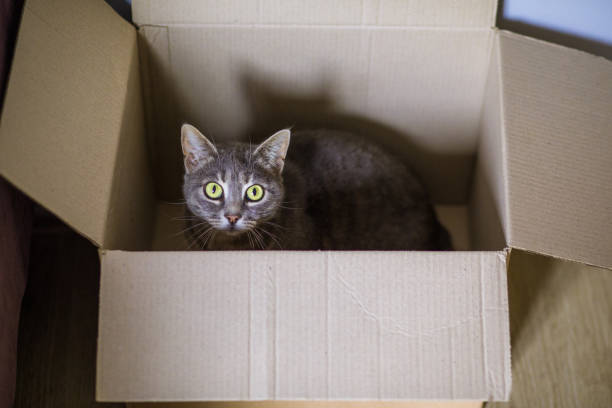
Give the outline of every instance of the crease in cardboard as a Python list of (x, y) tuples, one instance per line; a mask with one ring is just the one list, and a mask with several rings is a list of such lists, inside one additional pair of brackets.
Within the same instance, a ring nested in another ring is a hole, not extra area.
[(496, 60), (496, 72), (493, 74), (497, 76), (498, 92), (498, 112), (500, 120), (500, 131), (501, 163), (502, 178), (501, 180), (503, 192), (503, 197), (501, 201), (502, 209), (502, 215), (504, 222), (504, 232), (507, 245), (512, 242), (512, 222), (510, 208), (510, 192), (508, 180), (508, 150), (507, 146), (506, 121), (504, 98), (504, 89), (503, 82), (500, 37), (500, 31), (496, 30), (494, 38), (495, 50), (493, 50), (493, 55)]
[[(155, 133), (152, 128), (153, 124), (153, 117), (155, 110), (154, 103), (154, 99), (152, 95), (152, 87), (151, 70), (152, 70), (149, 53), (150, 52), (146, 49), (148, 46), (144, 40), (142, 33), (141, 34), (140, 29), (137, 33), (137, 43), (139, 58), (139, 62), (141, 69), (140, 75), (141, 81), (141, 90), (143, 97), (144, 117), (146, 133), (147, 145), (152, 165), (155, 164), (158, 158), (156, 140), (154, 139)], [(152, 168), (153, 174), (155, 173)]]
[(253, 350), (254, 346), (253, 344), (254, 340), (253, 330), (254, 326), (253, 319), (254, 321), (254, 313), (259, 311), (253, 306), (254, 300), (253, 292), (254, 288), (253, 271), (251, 259), (248, 260), (249, 289), (249, 299), (248, 303), (249, 307), (248, 311), (249, 315), (248, 340), (249, 347), (248, 356), (248, 367), (249, 375), (248, 392), (247, 392), (249, 399), (253, 398), (254, 392), (253, 393), (254, 386), (253, 382), (256, 375), (254, 368), (256, 364), (253, 362), (254, 356)]
[(332, 24), (327, 25), (323, 24), (267, 24), (263, 23), (253, 24), (237, 24), (215, 23), (196, 24), (186, 23), (174, 23), (172, 24), (140, 24), (136, 26), (140, 29), (145, 28), (161, 28), (165, 29), (188, 28), (238, 29), (289, 29), (312, 30), (352, 30), (375, 31), (407, 31), (411, 32), (430, 31), (457, 32), (488, 32), (491, 28), (475, 27), (451, 27), (429, 26), (412, 26), (390, 25), (383, 26), (379, 25), (362, 25), (358, 24), (350, 25), (346, 24), (342, 25)]
[[(492, 282), (496, 287), (495, 299), (502, 303), (497, 307), (486, 306), (484, 310), (487, 312), (497, 312), (494, 318), (488, 313), (484, 320), (496, 325), (499, 329), (494, 331), (503, 337), (500, 339), (496, 339), (488, 338), (489, 341), (502, 341), (510, 338), (509, 315), (508, 296), (499, 296), (504, 293), (508, 293), (507, 285), (508, 257), (510, 250), (506, 249), (499, 253), (497, 259), (498, 268), (501, 278)], [(501, 367), (496, 373), (490, 366), (487, 369), (487, 376), (489, 383), (494, 391), (493, 395), (500, 395), (507, 399), (510, 397), (510, 393), (512, 381), (511, 360), (511, 354), (508, 352), (501, 356), (495, 357)], [(510, 349), (510, 343), (508, 343), (508, 349)], [(499, 349), (493, 349), (495, 350), (499, 353)], [(493, 296), (494, 291), (490, 291)]]
[(113, 249), (142, 249), (150, 248), (152, 240), (153, 225), (155, 217), (155, 206), (154, 189), (150, 166), (150, 157), (146, 146), (145, 121), (142, 97), (137, 37), (134, 31), (130, 47), (130, 61), (127, 82), (122, 99), (124, 103), (118, 139), (114, 154), (114, 167), (102, 245), (106, 248)]
[[(505, 320), (501, 321), (502, 329), (504, 338), (510, 339), (509, 307), (508, 284), (507, 274), (509, 269), (509, 265), (512, 249), (508, 248), (504, 252), (505, 257), (498, 260), (503, 265), (506, 272), (504, 278), (500, 281), (499, 292), (502, 296), (500, 298), (505, 312), (504, 314)], [(512, 344), (510, 341), (508, 347), (508, 351), (503, 358), (503, 365), (504, 379), (503, 383), (504, 387), (504, 399), (509, 400), (512, 387), (512, 371), (511, 367), (512, 361), (512, 356), (511, 352)]]
[[(368, 309), (361, 299), (361, 295), (352, 287), (347, 282), (340, 273), (335, 273), (332, 279), (340, 283), (345, 293), (352, 299), (364, 316), (376, 322), (381, 336), (385, 333), (411, 338), (424, 337), (434, 337), (437, 332), (444, 331), (452, 332), (453, 329), (462, 326), (471, 322), (480, 320), (482, 316), (473, 316), (462, 319), (451, 325), (440, 325), (426, 331), (415, 331), (398, 323), (394, 318), (387, 316), (380, 316)], [(483, 339), (486, 337), (483, 334)]]
[(487, 76), (483, 97), (480, 121), (478, 155), (473, 177), (470, 202), (471, 232), (474, 243), (479, 249), (491, 249), (500, 250), (508, 245), (508, 201), (507, 184), (505, 180), (507, 158), (504, 145), (503, 112), (500, 103), (502, 97), (501, 90), (498, 33), (496, 29), (491, 37)]
[(454, 332), (449, 330), (449, 344), (450, 366), (450, 375), (451, 395), (451, 399), (455, 399), (456, 394), (455, 387), (455, 377), (456, 379), (455, 367), (454, 360), (455, 362), (454, 352), (455, 348), (454, 337)]
[(480, 285), (481, 321), (481, 340), (482, 338), (483, 371), (485, 374), (484, 381), (485, 379), (485, 389), (489, 390), (489, 384), (490, 384), (488, 372), (489, 372), (489, 368), (487, 356), (487, 345), (485, 333), (487, 332), (486, 327), (485, 297), (484, 269), (483, 266), (482, 253), (479, 258), (479, 269)]
[[(411, 338), (422, 337), (434, 337), (439, 331), (447, 331), (451, 332), (455, 329), (471, 322), (483, 319), (485, 316), (485, 310), (499, 310), (507, 312), (507, 309), (486, 308), (484, 305), (484, 283), (481, 284), (481, 297), (483, 306), (480, 315), (469, 316), (465, 319), (457, 320), (453, 325), (443, 325), (437, 326), (426, 331), (420, 330), (415, 331), (398, 323), (395, 319), (389, 316), (380, 316), (373, 312), (364, 304), (363, 297), (355, 288), (350, 285), (340, 272), (333, 272), (331, 280), (338, 282), (348, 296), (352, 299), (364, 316), (376, 322), (382, 336), (383, 333), (398, 335)], [(479, 265), (481, 280), (483, 282), (484, 269), (481, 255)], [(328, 251), (326, 259), (331, 259), (331, 265), (334, 265), (332, 253)], [(343, 268), (331, 268), (327, 267), (327, 271), (332, 270), (338, 271)], [(486, 338), (485, 334), (486, 330), (483, 327), (482, 334), (483, 341)], [(483, 349), (486, 355), (486, 346)]]
[(278, 279), (277, 280), (278, 272), (278, 266), (279, 260), (278, 258), (275, 259), (274, 278), (274, 287), (273, 285), (274, 293), (274, 328), (274, 352), (273, 356), (274, 360), (273, 383), (273, 388), (274, 392), (273, 395), (274, 399), (277, 399), (279, 394), (279, 384), (278, 373), (280, 372), (279, 365), (278, 350), (279, 352), (279, 320), (278, 315), (276, 312), (280, 304), (279, 300)]
[(331, 350), (330, 309), (330, 305), (331, 297), (330, 292), (331, 288), (330, 281), (330, 262), (331, 252), (327, 251), (325, 257), (325, 278), (326, 286), (325, 284), (326, 292), (326, 311), (325, 316), (326, 322), (325, 326), (326, 330), (326, 357), (325, 361), (326, 367), (325, 371), (326, 375), (326, 398), (329, 399), (330, 397), (331, 383), (330, 366)]

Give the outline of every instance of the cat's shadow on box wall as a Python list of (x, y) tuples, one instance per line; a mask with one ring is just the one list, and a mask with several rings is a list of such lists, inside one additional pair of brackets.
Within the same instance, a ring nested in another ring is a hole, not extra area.
[[(414, 169), (425, 185), (434, 203), (453, 204), (465, 204), (468, 199), (469, 185), (475, 157), (472, 153), (467, 154), (434, 152), (415, 142), (411, 136), (398, 131), (384, 124), (363, 116), (342, 112), (335, 103), (332, 96), (332, 81), (323, 80), (313, 91), (301, 92), (276, 85), (272, 81), (253, 74), (253, 70), (245, 71), (240, 79), (244, 97), (248, 104), (251, 121), (248, 129), (243, 137), (243, 141), (257, 143), (262, 141), (277, 130), (288, 127), (294, 130), (311, 129), (328, 129), (339, 130), (368, 137), (391, 153), (397, 156)], [(459, 173), (467, 175), (462, 181), (444, 179), (449, 173), (454, 174), (449, 169), (459, 169)]]

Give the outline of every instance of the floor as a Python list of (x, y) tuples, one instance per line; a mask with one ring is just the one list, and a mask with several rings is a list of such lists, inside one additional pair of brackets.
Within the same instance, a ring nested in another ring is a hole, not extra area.
[[(509, 284), (513, 363), (513, 389), (510, 403), (490, 403), (490, 407), (612, 407), (612, 271), (589, 267), (516, 251), (511, 254)], [(19, 336), (16, 408), (93, 407), (123, 407), (123, 404), (98, 404), (94, 402), (94, 394), (99, 262), (96, 248), (48, 214), (39, 212), (33, 233), (28, 284), (23, 302)], [(205, 404), (210, 408), (219, 404)]]
[(19, 335), (15, 407), (49, 408), (56, 407), (123, 407), (125, 404), (99, 404), (94, 402), (99, 264), (97, 249), (85, 239), (70, 230), (51, 216), (43, 215), (42, 219), (38, 216), (32, 239), (28, 282), (22, 306)]

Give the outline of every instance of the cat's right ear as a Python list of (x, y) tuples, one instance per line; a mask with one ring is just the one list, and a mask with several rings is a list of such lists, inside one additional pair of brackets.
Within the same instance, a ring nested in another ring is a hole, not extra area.
[(283, 129), (271, 136), (258, 146), (253, 153), (253, 156), (258, 163), (262, 166), (270, 169), (280, 174), (283, 170), (285, 159), (289, 145), (291, 133), (290, 129)]
[(194, 171), (198, 168), (205, 165), (215, 159), (218, 154), (216, 149), (212, 143), (201, 133), (193, 126), (188, 124), (183, 124), (181, 128), (181, 141), (184, 158), (185, 172), (190, 173)]

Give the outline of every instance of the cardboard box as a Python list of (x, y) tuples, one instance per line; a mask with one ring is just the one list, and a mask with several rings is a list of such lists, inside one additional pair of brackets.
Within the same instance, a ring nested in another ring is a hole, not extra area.
[[(612, 63), (585, 53), (495, 29), (496, 0), (432, 1), (279, 1), (133, 1), (134, 27), (121, 20), (103, 1), (26, 1), (0, 128), (0, 174), (101, 248), (101, 280), (96, 398), (102, 401), (317, 400), (508, 400), (511, 381), (506, 272), (512, 247), (609, 268), (612, 261)], [(186, 252), (175, 220), (181, 177), (179, 124), (188, 120), (216, 139), (233, 138), (250, 128), (262, 130), (289, 119), (363, 130), (402, 151), (422, 176), (460, 252)]]

